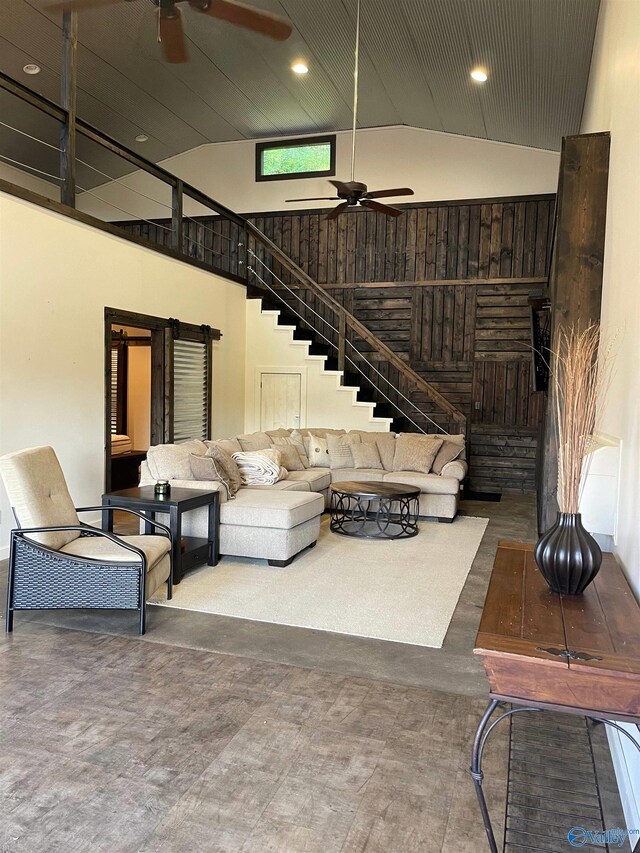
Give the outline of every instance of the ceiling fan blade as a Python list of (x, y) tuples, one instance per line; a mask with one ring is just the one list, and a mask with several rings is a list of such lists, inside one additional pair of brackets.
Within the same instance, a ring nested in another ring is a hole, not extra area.
[(414, 191), (411, 189), (406, 187), (404, 188), (398, 188), (368, 192), (366, 194), (366, 198), (382, 198), (389, 197), (413, 195)]
[(316, 201), (335, 200), (339, 200), (339, 197), (327, 197), (305, 198), (289, 199), (285, 200), (286, 203), (297, 202)]
[(167, 62), (172, 63), (182, 63), (187, 61), (188, 57), (185, 38), (182, 23), (180, 11), (175, 7), (170, 7), (167, 9), (160, 7), (160, 13), (159, 30), (163, 53)]
[(345, 201), (337, 206), (325, 217), (329, 220), (335, 219), (347, 209), (350, 205), (348, 201)]
[(370, 208), (386, 215), (397, 217), (402, 215), (403, 211), (391, 206), (374, 201), (364, 197), (360, 202), (361, 205), (365, 207)]
[(58, 2), (50, 3), (45, 4), (43, 8), (47, 11), (70, 11), (74, 10), (79, 11), (92, 8), (113, 5), (127, 1), (125, 0), (58, 0)]
[(336, 187), (338, 193), (344, 196), (348, 196), (352, 194), (348, 183), (333, 179), (329, 179), (329, 182)]
[(234, 0), (189, 0), (191, 6), (195, 9), (208, 15), (241, 27), (260, 33), (276, 40), (283, 41), (289, 38), (292, 32), (292, 25), (285, 19), (274, 14)]

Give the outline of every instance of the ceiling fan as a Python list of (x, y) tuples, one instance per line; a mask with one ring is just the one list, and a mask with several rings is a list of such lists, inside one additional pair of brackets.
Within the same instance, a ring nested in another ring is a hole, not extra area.
[[(262, 34), (279, 41), (285, 41), (292, 34), (292, 26), (287, 20), (271, 13), (235, 0), (150, 0), (158, 9), (158, 40), (162, 46), (164, 57), (169, 63), (181, 63), (187, 61), (188, 57), (181, 15), (178, 3), (188, 2), (192, 10)], [(79, 10), (116, 4), (122, 2), (132, 2), (132, 0), (59, 0), (48, 4), (44, 8), (55, 11)]]
[(354, 58), (354, 85), (352, 139), (351, 170), (351, 180), (347, 182), (335, 180), (330, 180), (336, 189), (337, 195), (330, 197), (287, 199), (288, 203), (309, 201), (344, 200), (328, 214), (327, 219), (334, 219), (350, 208), (361, 207), (375, 210), (389, 216), (397, 217), (401, 215), (402, 211), (392, 206), (375, 201), (375, 199), (410, 195), (414, 194), (413, 190), (407, 187), (382, 190), (369, 191), (366, 184), (355, 181), (356, 137), (358, 98), (359, 45), (360, 39), (360, 8), (361, 0), (357, 0), (355, 49)]

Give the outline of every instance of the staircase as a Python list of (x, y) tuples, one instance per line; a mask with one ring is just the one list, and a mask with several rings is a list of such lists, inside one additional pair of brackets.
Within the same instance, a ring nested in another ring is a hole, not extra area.
[(407, 362), (376, 337), (370, 330), (316, 282), (279, 247), (251, 223), (246, 222), (247, 245), (248, 298), (261, 298), (263, 310), (279, 312), (278, 323), (294, 328), (294, 340), (308, 341), (310, 354), (324, 356), (326, 370), (339, 371), (343, 386), (357, 388), (358, 402), (373, 404), (374, 417), (391, 421), (391, 429), (398, 432), (439, 433), (466, 433), (466, 417), (429, 383), (411, 368)]

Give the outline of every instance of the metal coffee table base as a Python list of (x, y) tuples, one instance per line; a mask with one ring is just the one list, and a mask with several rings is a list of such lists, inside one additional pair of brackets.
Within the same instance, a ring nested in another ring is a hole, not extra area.
[(396, 539), (414, 537), (418, 532), (419, 501), (417, 497), (358, 496), (332, 491), (330, 507), (330, 530), (341, 535), (363, 538), (378, 539)]

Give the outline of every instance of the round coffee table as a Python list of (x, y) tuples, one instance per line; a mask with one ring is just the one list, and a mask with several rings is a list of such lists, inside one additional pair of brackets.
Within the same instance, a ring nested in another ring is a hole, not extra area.
[(347, 481), (332, 484), (330, 488), (330, 530), (341, 535), (364, 538), (395, 539), (414, 537), (418, 533), (419, 499), (420, 489), (402, 484), (387, 482), (363, 482)]

